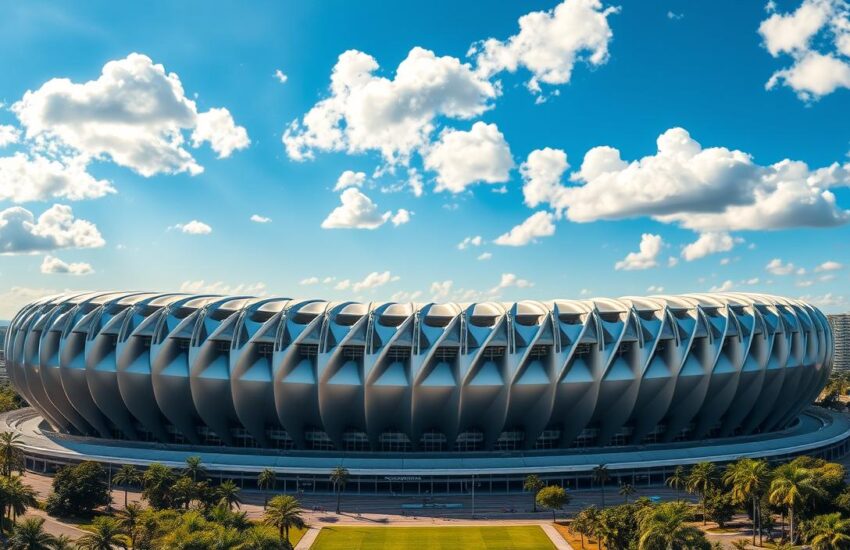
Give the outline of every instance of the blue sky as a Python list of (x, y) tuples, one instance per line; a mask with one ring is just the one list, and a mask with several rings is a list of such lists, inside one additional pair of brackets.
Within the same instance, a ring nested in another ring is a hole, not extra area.
[(232, 2), (90, 2), (72, 7), (60, 2), (5, 3), (0, 12), (0, 242), (0, 318), (9, 318), (24, 301), (64, 289), (138, 289), (260, 293), (306, 297), (413, 300), (536, 299), (728, 290), (754, 291), (806, 298), (830, 311), (849, 309), (850, 253), (850, 126), (850, 35), (842, 35), (839, 21), (849, 21), (844, 0), (797, 0), (766, 5), (760, 2), (620, 1), (568, 0), (524, 3), (412, 2), (387, 7), (386, 2), (257, 2), (237, 7)]

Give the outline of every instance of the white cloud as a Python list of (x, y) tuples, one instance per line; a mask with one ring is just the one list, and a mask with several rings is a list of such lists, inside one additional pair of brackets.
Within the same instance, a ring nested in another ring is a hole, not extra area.
[(756, 285), (760, 283), (760, 279), (758, 277), (754, 277), (741, 282), (744, 284), (752, 286), (752, 285)]
[(773, 258), (765, 267), (766, 271), (772, 274), (777, 275), (788, 275), (796, 271), (796, 269), (793, 263), (784, 264), (781, 259), (777, 258)]
[(455, 193), (463, 192), (471, 183), (482, 182), (491, 184), (506, 182), (514, 165), (509, 146), (496, 125), (476, 122), (469, 131), (449, 129), (444, 130), (437, 141), (429, 150), (424, 159), (424, 166), (428, 169), (437, 171), (435, 191), (445, 190)]
[(26, 305), (38, 299), (57, 294), (59, 292), (55, 289), (37, 288), (14, 286), (7, 291), (0, 293), (0, 319), (11, 320), (18, 311)]
[(46, 210), (36, 219), (31, 211), (21, 207), (11, 207), (0, 212), (0, 254), (23, 254), (67, 248), (94, 248), (103, 246), (105, 242), (96, 226), (88, 221), (75, 218), (70, 206), (56, 204)]
[(804, 101), (815, 100), (840, 88), (850, 88), (850, 5), (844, 0), (803, 0), (797, 9), (790, 13), (778, 13), (769, 9), (770, 16), (759, 25), (759, 32), (764, 41), (764, 46), (773, 57), (789, 56), (793, 64), (774, 73), (767, 82), (766, 88), (771, 89), (780, 84), (790, 87)]
[(266, 284), (261, 282), (251, 283), (244, 283), (233, 285), (222, 282), (224, 281), (208, 282), (201, 280), (197, 280), (193, 281), (189, 280), (182, 283), (180, 287), (180, 292), (195, 294), (245, 295), (258, 296), (263, 296), (267, 294), (267, 289)]
[(307, 286), (319, 284), (321, 280), (317, 277), (309, 277), (304, 279), (303, 279), (298, 283), (301, 285)]
[(451, 56), (438, 57), (428, 50), (416, 46), (399, 65), (392, 80), (374, 75), (380, 66), (372, 56), (356, 50), (349, 50), (341, 54), (331, 74), (330, 95), (317, 103), (300, 119), (293, 121), (285, 131), (282, 140), (290, 158), (297, 160), (312, 158), (315, 151), (345, 151), (351, 153), (378, 150), (389, 163), (406, 162), (411, 153), (428, 143), (437, 117), (442, 116), (454, 119), (468, 119), (481, 114), (490, 107), (489, 102), (498, 95), (497, 88), (484, 77), (476, 74), (469, 65)]
[(732, 290), (734, 287), (734, 283), (730, 280), (725, 280), (721, 285), (717, 286), (712, 286), (709, 291), (712, 292), (726, 292)]
[(218, 158), (227, 158), (236, 150), (246, 149), (250, 144), (246, 129), (236, 125), (229, 111), (223, 108), (213, 108), (206, 112), (198, 114), (196, 121), (196, 126), (192, 134), (192, 143), (194, 147), (199, 147), (205, 142), (209, 142), (212, 149), (218, 154)]
[(815, 284), (815, 281), (811, 280), (799, 280), (794, 284), (798, 287), (802, 288), (806, 288), (811, 286)]
[(814, 271), (817, 272), (835, 271), (843, 269), (843, 264), (835, 261), (830, 260), (822, 263), (815, 268)]
[(17, 142), (20, 138), (20, 131), (16, 127), (9, 125), (0, 125), (0, 148), (4, 147)]
[(535, 284), (525, 279), (519, 278), (514, 273), (503, 273), (498, 285), (490, 290), (490, 295), (497, 295), (503, 290), (511, 287), (522, 288), (530, 288)]
[(363, 188), (362, 187), (366, 179), (366, 174), (363, 172), (355, 172), (351, 170), (345, 170), (339, 177), (333, 190), (335, 191), (339, 191), (349, 187)]
[(269, 223), (273, 220), (271, 218), (267, 217), (258, 214), (254, 214), (250, 217), (250, 221), (263, 224), (265, 223)]
[(352, 291), (357, 292), (373, 289), (399, 280), (399, 277), (392, 275), (390, 271), (385, 271), (383, 272), (373, 272), (367, 275), (363, 280), (355, 282), (351, 285)]
[(273, 76), (282, 84), (287, 82), (288, 78), (288, 76), (279, 69), (276, 69)]
[(629, 253), (623, 260), (617, 262), (615, 265), (615, 270), (644, 270), (658, 266), (658, 258), (663, 246), (663, 241), (660, 235), (656, 235), (646, 233), (642, 234), (638, 252)]
[(351, 282), (348, 278), (340, 281), (334, 286), (335, 291), (336, 290), (346, 290), (351, 287)]
[(561, 200), (559, 195), (565, 189), (561, 185), (561, 179), (564, 173), (569, 167), (566, 153), (558, 149), (546, 148), (532, 151), (525, 162), (519, 167), (524, 183), (523, 187), (524, 203), (532, 209), (542, 203), (559, 204)]
[(552, 213), (544, 211), (538, 211), (532, 215), (520, 224), (514, 227), (508, 232), (498, 237), (493, 243), (504, 246), (524, 246), (532, 242), (535, 242), (537, 238), (552, 236), (555, 232), (555, 227), (553, 221), (554, 217)]
[(405, 291), (400, 291), (393, 294), (390, 299), (396, 302), (414, 302), (424, 294), (420, 291), (407, 292)]
[(821, 295), (804, 295), (799, 297), (800, 300), (808, 303), (817, 307), (826, 309), (833, 312), (845, 311), (850, 305), (845, 297), (840, 295), (836, 295), (832, 293), (828, 293)]
[(677, 258), (673, 256), (669, 256), (667, 260), (667, 266), (669, 267), (673, 267), (677, 265), (679, 261), (678, 258)]
[(90, 264), (83, 262), (77, 262), (67, 263), (60, 259), (46, 254), (40, 267), (41, 274), (56, 274), (85, 275), (95, 273)]
[(491, 259), (493, 255), (489, 252), (482, 252), (476, 259), (480, 261), (485, 261)]
[(432, 301), (438, 302), (447, 300), (453, 286), (453, 280), (446, 280), (444, 281), (436, 281), (431, 284), (430, 288), (430, 292), (432, 295)]
[(198, 235), (203, 235), (210, 234), (212, 230), (211, 226), (203, 222), (197, 220), (193, 220), (184, 224), (176, 224), (173, 228), (187, 234)]
[(734, 247), (737, 242), (741, 242), (741, 239), (736, 239), (724, 232), (706, 232), (700, 234), (696, 241), (685, 246), (682, 252), (682, 257), (687, 261), (692, 261), (706, 256), (712, 254), (729, 251)]
[(664, 286), (651, 285), (647, 288), (647, 292), (657, 294), (663, 293), (664, 291)]
[(86, 160), (80, 157), (68, 157), (61, 160), (52, 159), (39, 154), (29, 155), (18, 151), (10, 157), (0, 157), (0, 201), (5, 200), (17, 203), (48, 200), (54, 198), (61, 198), (69, 200), (96, 199), (116, 191), (109, 181), (96, 179), (86, 171)]
[(679, 14), (676, 13), (672, 11), (668, 11), (666, 15), (668, 19), (673, 20), (680, 20), (684, 18), (684, 14), (679, 13)]
[[(227, 156), (233, 149), (247, 146), (247, 136), (243, 128), (236, 126), (226, 108), (198, 114), (195, 102), (186, 97), (180, 78), (174, 73), (166, 73), (163, 66), (156, 64), (147, 56), (134, 53), (123, 59), (107, 62), (97, 80), (77, 84), (66, 78), (53, 78), (34, 91), (29, 91), (10, 108), (18, 117), (29, 139), (41, 144), (45, 150), (69, 148), (86, 157), (97, 158), (106, 157), (145, 176), (161, 173), (188, 172), (195, 175), (203, 170), (185, 147), (186, 131), (192, 131), (195, 145), (211, 140), (212, 147), (221, 156)], [(214, 135), (213, 130), (224, 131), (223, 135)]]
[(475, 55), (478, 71), (488, 77), (505, 70), (512, 72), (523, 66), (533, 74), (527, 85), (530, 90), (536, 93), (540, 92), (540, 83), (555, 85), (569, 83), (576, 61), (582, 61), (595, 66), (605, 63), (608, 57), (608, 45), (613, 35), (606, 17), (617, 12), (617, 8), (604, 8), (600, 0), (565, 0), (552, 10), (527, 13), (518, 20), (520, 32), (504, 41), (491, 38), (474, 45), (468, 54)]
[(330, 276), (328, 276), (324, 278), (323, 277), (322, 282), (324, 284), (329, 284), (336, 280), (336, 277)]
[(392, 216), (391, 221), (394, 226), (399, 226), (407, 223), (410, 221), (412, 213), (404, 208), (398, 210), (394, 216)]
[(477, 247), (483, 244), (483, 238), (479, 235), (469, 237), (465, 237), (457, 246), (457, 250), (464, 250), (470, 247)]
[(322, 223), (321, 227), (327, 229), (376, 229), (391, 219), (393, 215), (391, 211), (379, 212), (377, 206), (371, 199), (356, 188), (349, 187), (340, 194), (341, 206), (334, 209)]
[(850, 222), (850, 212), (837, 206), (835, 196), (829, 188), (850, 185), (850, 165), (841, 166), (837, 164), (812, 170), (803, 162), (784, 160), (769, 166), (756, 165), (749, 154), (721, 147), (703, 148), (683, 128), (673, 128), (658, 137), (657, 154), (630, 162), (623, 161), (618, 150), (608, 146), (596, 147), (587, 152), (580, 169), (570, 177), (579, 184), (550, 190), (551, 206), (559, 211), (566, 210), (567, 219), (578, 222), (633, 218), (647, 216), (665, 223), (674, 223), (699, 232), (715, 232), (834, 226)]

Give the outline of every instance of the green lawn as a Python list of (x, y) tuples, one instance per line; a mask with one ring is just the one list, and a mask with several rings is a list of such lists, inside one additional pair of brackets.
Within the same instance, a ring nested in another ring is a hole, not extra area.
[(299, 529), (292, 527), (294, 528), (290, 528), (289, 534), (290, 542), (294, 548), (298, 543), (307, 531), (307, 528), (303, 529)]
[(442, 527), (323, 527), (311, 550), (512, 550), (553, 550), (553, 545), (539, 526), (524, 526)]

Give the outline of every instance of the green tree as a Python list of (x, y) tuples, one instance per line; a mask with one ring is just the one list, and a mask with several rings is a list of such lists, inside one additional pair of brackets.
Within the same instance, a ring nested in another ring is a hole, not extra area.
[(0, 467), (2, 474), (7, 477), (11, 476), (12, 472), (17, 469), (20, 469), (22, 453), (20, 446), (21, 433), (13, 432), (2, 432), (0, 435), (0, 460), (2, 460)]
[(273, 469), (265, 468), (257, 475), (257, 482), (258, 488), (264, 492), (264, 504), (263, 508), (266, 509), (268, 502), (268, 495), (267, 491), (270, 489), (274, 491), (276, 480), (276, 475)]
[(255, 525), (243, 532), (243, 541), (238, 550), (279, 550), (290, 547), (284, 541), (280, 539), (274, 529), (265, 525)]
[(141, 485), (142, 481), (142, 474), (134, 465), (125, 464), (114, 474), (112, 480), (114, 484), (123, 487), (124, 491), (124, 506), (126, 509), (128, 502), (128, 491), (129, 487), (137, 487)]
[(738, 539), (730, 542), (731, 546), (736, 550), (746, 550), (750, 547), (750, 542), (746, 539)]
[(645, 507), (638, 512), (638, 527), (639, 531), (638, 550), (693, 550), (710, 548), (709, 544), (701, 530), (687, 524), (690, 514), (687, 505), (680, 502), (670, 502), (658, 505)]
[(736, 506), (731, 495), (719, 489), (713, 488), (704, 496), (704, 511), (708, 520), (713, 521), (721, 528), (733, 518), (736, 508)]
[(279, 495), (270, 499), (268, 506), (264, 513), (263, 521), (265, 524), (278, 529), (281, 540), (284, 540), (288, 548), (290, 545), (289, 532), (291, 528), (303, 529), (305, 525), (304, 520), (302, 516), (303, 512), (299, 502), (293, 497), (289, 495)]
[(226, 480), (217, 487), (216, 492), (220, 502), (225, 503), (229, 510), (235, 505), (238, 509), (241, 507), (238, 494), (240, 490), (238, 486), (231, 480)]
[(24, 519), (13, 528), (12, 533), (7, 542), (7, 548), (10, 550), (51, 550), (55, 539), (45, 531), (43, 525), (45, 521), (42, 517), (30, 517)]
[(52, 491), (47, 500), (46, 509), (49, 514), (60, 516), (91, 516), (97, 507), (107, 505), (111, 500), (106, 480), (107, 474), (103, 467), (98, 463), (88, 461), (63, 467), (55, 475), (52, 482)]
[(66, 535), (62, 534), (55, 537), (50, 546), (50, 550), (76, 550), (77, 547), (74, 541)]
[(760, 511), (758, 505), (759, 499), (767, 490), (770, 480), (770, 468), (766, 461), (746, 458), (728, 465), (723, 477), (724, 484), (730, 489), (733, 501), (738, 504), (745, 504), (750, 501), (752, 508), (753, 525), (752, 534), (752, 543), (755, 547), (756, 539), (756, 531), (761, 532), (760, 525)]
[(687, 474), (685, 468), (682, 466), (677, 466), (671, 476), (665, 480), (666, 485), (676, 490), (676, 496), (677, 500), (681, 500), (680, 495), (681, 490), (685, 488), (687, 484)]
[(341, 494), (349, 478), (349, 472), (346, 468), (339, 466), (333, 470), (330, 476), (330, 481), (331, 481), (337, 496), (336, 513), (340, 515), (340, 508)]
[(810, 544), (811, 543), (813, 550), (840, 550), (850, 548), (850, 519), (843, 519), (839, 512), (834, 513), (816, 516), (810, 523), (807, 530)]
[(536, 501), (539, 506), (552, 510), (554, 523), (556, 516), (556, 511), (561, 509), (569, 502), (570, 498), (566, 491), (560, 486), (551, 485), (543, 488), (536, 494)]
[(620, 484), (619, 495), (624, 497), (626, 505), (629, 503), (629, 498), (636, 493), (635, 489), (631, 484), (626, 483)]
[(537, 474), (530, 474), (524, 479), (523, 490), (532, 494), (533, 512), (537, 513), (537, 505), (536, 498), (537, 494), (545, 485)]
[(175, 481), (170, 490), (171, 496), (171, 501), (173, 506), (178, 508), (182, 507), (188, 510), (191, 502), (195, 497), (197, 493), (197, 484), (189, 477), (184, 475), (180, 477)]
[(77, 545), (80, 550), (112, 550), (116, 547), (127, 548), (130, 543), (129, 537), (123, 533), (121, 524), (119, 520), (115, 518), (106, 516), (101, 516), (94, 519), (91, 526), (91, 532), (80, 537), (77, 541)]
[(148, 466), (143, 475), (143, 496), (153, 508), (158, 509), (168, 508), (171, 504), (171, 500), (170, 490), (175, 480), (175, 475), (172, 470), (160, 463), (153, 463)]
[(778, 467), (774, 472), (774, 476), (769, 486), (769, 500), (771, 504), (787, 507), (789, 519), (789, 537), (792, 544), (796, 542), (794, 518), (794, 513), (796, 509), (813, 496), (822, 492), (816, 483), (809, 469), (795, 466), (792, 462)]
[(597, 518), (598, 512), (594, 505), (589, 507), (582, 509), (575, 517), (568, 527), (572, 532), (580, 535), (581, 541), (581, 547), (584, 548), (584, 537), (589, 536), (593, 534)]
[(608, 469), (606, 464), (601, 464), (594, 467), (592, 471), (592, 481), (600, 486), (601, 494), (601, 504), (603, 511), (605, 507), (605, 486), (610, 478)]
[(183, 475), (190, 477), (194, 483), (199, 480), (203, 480), (207, 474), (206, 468), (202, 464), (202, 459), (198, 456), (191, 456), (186, 458), (186, 467), (183, 471)]
[(717, 487), (718, 477), (717, 467), (712, 463), (706, 462), (702, 462), (695, 465), (689, 472), (686, 484), (686, 488), (688, 492), (698, 494), (702, 503), (703, 513), (703, 525), (705, 525), (707, 520), (706, 515), (705, 498), (709, 491)]
[(136, 548), (136, 539), (141, 523), (141, 519), (143, 511), (142, 507), (137, 503), (126, 504), (123, 510), (119, 511), (118, 518), (125, 533), (127, 533), (130, 538), (130, 548)]
[(36, 493), (34, 489), (23, 482), (21, 476), (11, 476), (0, 481), (0, 493), (3, 499), (2, 503), (4, 510), (8, 509), (9, 519), (13, 524), (19, 515), (23, 515), (29, 507), (37, 507)]

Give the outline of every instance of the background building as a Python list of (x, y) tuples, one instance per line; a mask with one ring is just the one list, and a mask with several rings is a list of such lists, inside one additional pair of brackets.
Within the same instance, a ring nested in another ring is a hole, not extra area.
[(835, 370), (850, 371), (850, 313), (830, 315), (828, 317), (833, 331), (835, 346), (833, 365)]
[(7, 332), (9, 328), (7, 322), (0, 321), (0, 383), (8, 382), (8, 377), (6, 368), (5, 347)]

